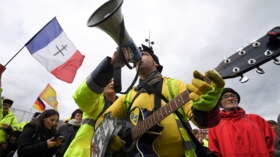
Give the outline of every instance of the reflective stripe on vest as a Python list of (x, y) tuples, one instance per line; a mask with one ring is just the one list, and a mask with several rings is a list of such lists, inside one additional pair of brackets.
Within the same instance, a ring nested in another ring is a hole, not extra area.
[[(174, 112), (173, 115), (174, 115), (178, 125), (178, 127), (182, 136), (184, 140), (185, 150), (185, 156), (187, 156), (196, 157), (195, 150), (196, 147), (194, 143), (190, 137), (182, 124), (182, 123), (178, 117)], [(175, 79), (164, 79), (165, 83), (169, 101), (179, 95), (179, 89)], [(124, 112), (126, 113), (128, 108), (130, 104), (130, 98), (131, 94), (134, 89), (133, 87), (127, 94), (124, 101)], [(182, 121), (187, 124), (191, 131), (191, 127), (181, 107), (178, 110), (180, 114), (184, 116), (184, 117), (181, 118)]]
[(81, 125), (83, 124), (87, 124), (93, 127), (94, 127), (96, 120), (87, 118), (85, 118), (84, 120), (83, 118)]
[(9, 126), (11, 125), (14, 119), (15, 118), (12, 118)]
[(130, 97), (132, 92), (135, 88), (134, 86), (126, 95), (124, 101), (124, 111), (125, 115), (126, 115), (128, 107), (129, 107), (130, 103)]
[[(180, 121), (179, 116), (178, 118), (177, 114), (173, 113), (173, 115), (174, 115), (179, 129), (182, 136), (184, 140), (185, 150), (185, 156), (189, 156), (194, 157), (192, 156), (196, 157), (195, 149), (196, 147), (195, 143), (193, 142), (191, 138), (188, 134), (182, 123), (182, 120), (186, 125), (187, 123), (187, 128), (188, 126), (190, 130), (192, 130), (190, 125), (188, 121), (187, 122), (187, 118), (184, 113), (182, 109), (183, 108), (179, 108), (178, 110), (179, 112), (183, 117), (182, 116)], [(179, 95), (179, 89), (175, 79), (171, 78), (172, 79), (166, 79), (165, 82), (168, 95), (169, 101), (170, 101), (175, 98), (175, 97)]]

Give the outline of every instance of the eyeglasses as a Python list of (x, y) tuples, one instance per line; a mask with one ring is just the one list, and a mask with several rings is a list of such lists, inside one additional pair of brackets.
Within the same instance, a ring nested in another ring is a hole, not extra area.
[(226, 95), (222, 96), (222, 99), (228, 99), (229, 97), (233, 98), (237, 98), (237, 95), (233, 94), (229, 94), (231, 95)]

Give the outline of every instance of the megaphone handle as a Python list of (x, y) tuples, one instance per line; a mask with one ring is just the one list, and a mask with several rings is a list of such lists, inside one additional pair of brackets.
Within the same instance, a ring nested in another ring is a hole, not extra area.
[(121, 67), (122, 69), (120, 61), (121, 60), (120, 58), (120, 54), (118, 58), (118, 63), (115, 64), (113, 69), (114, 85), (114, 89), (116, 93), (127, 94), (131, 89), (134, 85), (137, 80), (140, 69), (140, 63), (138, 69), (137, 68), (137, 72), (132, 83), (125, 92), (121, 92), (122, 88), (121, 81)]
[(117, 48), (119, 52), (118, 63), (117, 62), (114, 66), (113, 76), (114, 78), (114, 89), (116, 93), (127, 94), (131, 89), (135, 83), (138, 77), (139, 72), (140, 68), (140, 64), (139, 66), (136, 74), (134, 79), (132, 83), (125, 92), (121, 92), (122, 88), (121, 81), (121, 56), (122, 56), (124, 61), (126, 65), (129, 69), (133, 69), (132, 68), (126, 59), (126, 58), (121, 48), (124, 39), (125, 33), (124, 19), (121, 23), (121, 27), (119, 41), (119, 48)]
[(136, 74), (132, 83), (125, 92), (119, 92), (122, 94), (126, 94), (131, 90), (138, 78), (138, 76), (140, 69), (140, 63)]
[(121, 48), (122, 48), (123, 41), (125, 36), (125, 28), (124, 21), (123, 19), (120, 25), (120, 29), (119, 44), (119, 53), (122, 55), (119, 55), (119, 63), (121, 63), (120, 56), (122, 56), (124, 61), (126, 65), (129, 69), (132, 69), (132, 67), (128, 62), (126, 59), (124, 54)]
[(121, 81), (121, 64), (117, 63), (114, 66), (113, 70), (114, 84), (114, 89), (116, 93), (125, 94), (127, 94), (132, 88), (136, 82), (138, 78), (138, 76), (140, 69), (140, 64), (137, 70), (137, 72), (132, 83), (127, 89), (125, 92), (121, 92), (122, 88)]
[(113, 68), (114, 85), (114, 89), (116, 93), (118, 93), (122, 90), (121, 79), (121, 65), (120, 63), (116, 63)]

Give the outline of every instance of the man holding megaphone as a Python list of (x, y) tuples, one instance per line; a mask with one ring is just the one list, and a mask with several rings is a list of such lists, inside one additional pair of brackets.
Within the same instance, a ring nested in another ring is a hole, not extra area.
[[(189, 156), (195, 156), (195, 146), (188, 134), (182, 125), (180, 125), (180, 121), (188, 124), (188, 119), (191, 119), (194, 124), (200, 128), (205, 128), (212, 127), (219, 123), (219, 107), (217, 104), (225, 83), (221, 77), (212, 71), (208, 71), (204, 74), (214, 82), (210, 85), (200, 79), (204, 76), (195, 70), (194, 77), (191, 84), (186, 84), (178, 80), (165, 77), (162, 77), (161, 73), (163, 68), (160, 64), (158, 59), (151, 47), (142, 45), (141, 55), (141, 60), (135, 69), (140, 68), (139, 75), (140, 81), (137, 87), (132, 89), (126, 94), (120, 96), (98, 119), (98, 115), (104, 108), (107, 99), (103, 95), (104, 89), (113, 76), (113, 67), (118, 61), (119, 51), (116, 50), (112, 58), (106, 57), (80, 86), (74, 95), (74, 100), (83, 112), (91, 116), (92, 122), (87, 124), (96, 127), (102, 122), (105, 113), (112, 112), (112, 117), (116, 117), (121, 120), (129, 111), (135, 107), (140, 107), (149, 111), (156, 110), (166, 105), (162, 99), (166, 99), (170, 101), (177, 96), (187, 90), (190, 92), (189, 97), (191, 101), (187, 102), (175, 112), (160, 121), (160, 125), (163, 129), (157, 138), (153, 142), (151, 148), (158, 156), (165, 157), (176, 156), (174, 157)], [(122, 140), (119, 136), (115, 136), (109, 143), (106, 152), (118, 152), (125, 145), (126, 141)], [(72, 152), (74, 154), (89, 154), (90, 148), (86, 141), (81, 141), (81, 143), (77, 142), (75, 148)], [(89, 130), (85, 129), (82, 133), (91, 140), (92, 135), (88, 135)], [(129, 60), (127, 50), (122, 48), (124, 54), (127, 60)], [(121, 66), (124, 66), (123, 61)]]

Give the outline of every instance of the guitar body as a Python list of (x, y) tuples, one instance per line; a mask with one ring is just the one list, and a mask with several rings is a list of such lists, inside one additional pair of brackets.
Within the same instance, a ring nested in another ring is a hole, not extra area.
[(116, 156), (119, 157), (159, 157), (159, 155), (154, 151), (153, 146), (154, 140), (160, 135), (161, 135), (160, 131), (164, 128), (162, 126), (156, 125), (137, 138), (133, 140), (132, 141), (131, 134), (131, 129), (133, 128), (139, 123), (144, 120), (150, 115), (152, 114), (152, 112), (147, 110), (148, 109), (144, 109), (137, 107), (135, 107), (128, 113), (126, 117), (121, 120), (117, 122), (122, 126), (122, 128), (118, 135), (122, 140), (126, 141), (126, 145), (118, 152)]

